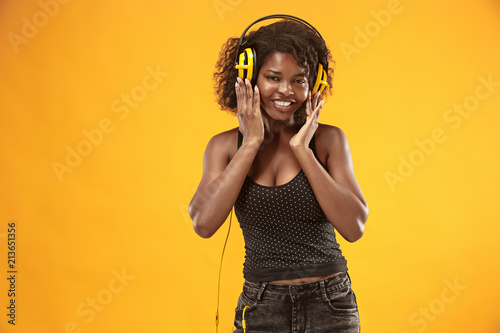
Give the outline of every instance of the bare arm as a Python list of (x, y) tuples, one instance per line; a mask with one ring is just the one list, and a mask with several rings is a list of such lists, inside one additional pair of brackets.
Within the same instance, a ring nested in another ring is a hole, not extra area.
[(364, 226), (368, 216), (368, 207), (354, 174), (351, 154), (346, 136), (341, 129), (333, 126), (322, 125), (321, 132), (321, 140), (317, 140), (321, 145), (326, 146), (328, 153), (327, 165), (328, 171), (318, 162), (308, 145), (318, 126), (317, 121), (322, 104), (317, 102), (318, 98), (315, 98), (317, 105), (313, 111), (309, 113), (307, 122), (298, 134), (290, 142), (293, 151), (309, 181), (316, 197), (327, 218), (337, 230), (346, 240), (353, 242), (359, 239), (364, 233)]
[(260, 96), (257, 88), (254, 95), (249, 81), (245, 82), (238, 80), (236, 88), (237, 95), (239, 128), (245, 139), (243, 144), (230, 161), (230, 154), (232, 147), (236, 145), (237, 129), (222, 133), (212, 138), (208, 144), (205, 152), (203, 166), (203, 175), (199, 185), (189, 205), (189, 213), (193, 221), (193, 226), (197, 234), (204, 238), (209, 238), (216, 232), (225, 221), (235, 202), (264, 137), (264, 129), (260, 109)]
[(338, 232), (348, 241), (353, 242), (359, 239), (364, 234), (364, 226), (368, 216), (368, 207), (354, 174), (351, 155), (347, 141), (343, 132), (338, 128), (327, 135), (333, 136), (330, 157), (327, 162), (329, 172), (328, 173), (315, 157), (310, 148), (301, 148), (293, 150), (300, 163), (312, 187), (316, 197), (326, 216)]
[(203, 175), (199, 185), (189, 205), (189, 213), (193, 221), (193, 226), (197, 234), (204, 238), (211, 237), (220, 227), (225, 221), (233, 206), (258, 150), (259, 146), (251, 143), (244, 143), (232, 159), (228, 165), (227, 143), (237, 144), (232, 135), (233, 140), (228, 140), (228, 134), (223, 133), (211, 139), (207, 146), (204, 157), (203, 170)]

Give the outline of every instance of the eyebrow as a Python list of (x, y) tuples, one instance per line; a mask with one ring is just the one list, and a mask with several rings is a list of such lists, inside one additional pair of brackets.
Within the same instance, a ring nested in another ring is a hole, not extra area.
[[(274, 74), (281, 75), (282, 73), (278, 71), (272, 70), (266, 70), (266, 72), (270, 72)], [(293, 75), (293, 77), (305, 77), (305, 74), (301, 73)]]

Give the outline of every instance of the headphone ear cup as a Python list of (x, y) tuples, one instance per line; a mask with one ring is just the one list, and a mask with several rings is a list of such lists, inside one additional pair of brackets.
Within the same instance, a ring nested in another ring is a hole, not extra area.
[(251, 48), (251, 50), (253, 57), (252, 68), (253, 66), (252, 72), (252, 76), (248, 78), (254, 88), (257, 82), (258, 75), (257, 68), (257, 55), (255, 49)]
[(238, 71), (238, 77), (244, 80), (247, 79), (255, 85), (257, 79), (256, 66), (257, 68), (256, 55), (256, 51), (252, 48), (246, 48), (239, 56), (239, 63), (235, 67)]
[(315, 80), (314, 87), (311, 93), (311, 95), (313, 95), (320, 90), (320, 94), (328, 85), (327, 80), (327, 74), (323, 67), (321, 63), (320, 63), (318, 67), (318, 72), (317, 76)]

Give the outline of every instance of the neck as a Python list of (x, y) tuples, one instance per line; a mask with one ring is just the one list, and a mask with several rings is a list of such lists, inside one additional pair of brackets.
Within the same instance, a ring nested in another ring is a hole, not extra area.
[(298, 131), (302, 125), (297, 120), (294, 116), (291, 117), (287, 120), (283, 121), (274, 119), (269, 117), (266, 112), (262, 111), (262, 117), (264, 125), (265, 135), (268, 136), (274, 136), (279, 135), (283, 132), (294, 132), (294, 133)]

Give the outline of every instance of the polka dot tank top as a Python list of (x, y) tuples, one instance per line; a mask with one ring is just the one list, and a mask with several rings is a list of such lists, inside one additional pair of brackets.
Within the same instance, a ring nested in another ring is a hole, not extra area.
[[(316, 199), (305, 173), (301, 170), (292, 180), (285, 184), (277, 186), (264, 186), (256, 183), (247, 176), (235, 204), (235, 213), (242, 229), (245, 242), (245, 259), (243, 271), (244, 278), (249, 281), (265, 281), (284, 280), (315, 276), (320, 276), (347, 270), (347, 263), (337, 243), (333, 225), (329, 222)], [(310, 147), (317, 158), (313, 136)], [(242, 137), (240, 132), (238, 143), (238, 149), (241, 144)]]

